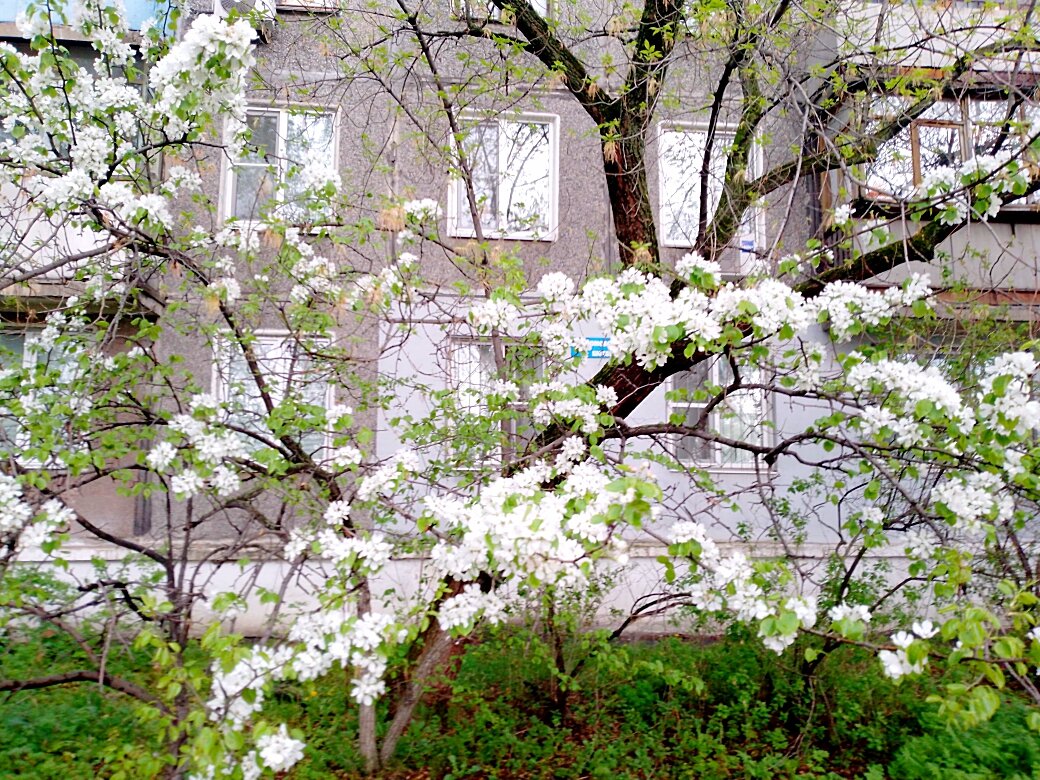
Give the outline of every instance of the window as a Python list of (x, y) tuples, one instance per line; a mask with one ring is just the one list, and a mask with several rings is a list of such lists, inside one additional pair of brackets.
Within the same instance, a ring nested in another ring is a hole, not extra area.
[(452, 381), (458, 395), (459, 408), (468, 413), (478, 413), (485, 408), (484, 398), (490, 391), (494, 380), (498, 373), (492, 343), (467, 340), (453, 342), (451, 357)]
[[(669, 416), (692, 427), (698, 423), (710, 401), (734, 381), (729, 361), (720, 356), (699, 364), (692, 370), (672, 377), (669, 395)], [(706, 431), (722, 437), (758, 445), (765, 445), (770, 437), (768, 406), (764, 390), (737, 390), (712, 409), (707, 422)], [(710, 467), (731, 468), (751, 468), (754, 464), (754, 456), (749, 452), (692, 435), (676, 437), (674, 441), (674, 456), (681, 462)]]
[(480, 22), (482, 21), (495, 22), (501, 21), (502, 15), (501, 9), (496, 6), (491, 0), (455, 0), (454, 4), (456, 15), (461, 19)]
[[(54, 380), (39, 384), (32, 378), (21, 390), (20, 402), (25, 410), (40, 414), (61, 406), (66, 406), (71, 403), (65, 388), (79, 378), (79, 361), (59, 346), (46, 350), (40, 343), (40, 329), (17, 330), (4, 328), (0, 332), (0, 364), (10, 370), (58, 372)], [(45, 462), (23, 456), (24, 450), (32, 446), (30, 434), (16, 414), (0, 405), (0, 451), (15, 455), (23, 466), (31, 468), (45, 465), (52, 468), (60, 465), (52, 459)], [(70, 445), (72, 436), (66, 416), (60, 415), (54, 421), (63, 430), (58, 437), (65, 440), (57, 445)]]
[(258, 220), (274, 209), (282, 219), (303, 223), (319, 221), (327, 217), (325, 205), (303, 197), (309, 181), (327, 179), (329, 174), (337, 171), (337, 130), (334, 113), (296, 108), (292, 109), (250, 109), (245, 120), (252, 137), (241, 156), (229, 166), (228, 196), (225, 213), (229, 217), (245, 220)]
[[(701, 174), (708, 137), (706, 130), (679, 126), (663, 128), (658, 138), (659, 152), (661, 243), (666, 246), (679, 247), (691, 247), (698, 237), (702, 186)], [(709, 159), (707, 194), (707, 216), (710, 222), (718, 207), (723, 190), (729, 148), (735, 138), (731, 130), (716, 130)], [(738, 237), (741, 260), (746, 255), (753, 256), (759, 243), (757, 235), (758, 209), (749, 209), (743, 217)], [(757, 145), (751, 154), (752, 176), (760, 167)]]
[[(450, 375), (451, 387), (457, 394), (457, 408), (470, 419), (459, 419), (459, 426), (472, 425), (470, 438), (476, 442), (490, 435), (496, 440), (490, 448), (486, 442), (476, 444), (476, 459), (496, 463), (508, 459), (512, 453), (522, 449), (534, 434), (532, 422), (528, 416), (529, 406), (525, 395), (526, 387), (538, 373), (536, 362), (525, 348), (517, 344), (505, 344), (505, 372), (499, 372), (491, 342), (471, 339), (455, 339), (450, 344)], [(490, 414), (486, 398), (500, 377), (516, 382), (522, 395), (504, 410), (494, 412), (495, 422), (489, 427)], [(457, 454), (474, 454), (462, 452), (455, 447)]]
[[(475, 21), (502, 22), (502, 10), (490, 0), (454, 0), (454, 7), (456, 15), (461, 19)], [(544, 18), (548, 16), (548, 0), (531, 0), (531, 4), (535, 11)]]
[[(299, 403), (308, 406), (327, 408), (331, 389), (327, 376), (317, 369), (311, 356), (297, 339), (288, 334), (258, 334), (251, 345), (272, 402), (276, 408), (290, 395)], [(270, 437), (272, 433), (268, 425), (268, 414), (257, 384), (250, 370), (244, 353), (228, 340), (218, 346), (215, 380), (215, 397), (229, 407), (228, 424), (262, 437)], [(325, 447), (327, 435), (325, 431), (314, 429), (295, 414), (292, 420), (282, 420), (283, 424), (291, 426), (296, 422), (305, 431), (299, 441), (305, 451), (312, 454)], [(253, 448), (259, 447), (259, 441), (245, 436), (247, 445)]]
[[(478, 220), (483, 234), (488, 237), (528, 240), (555, 240), (557, 214), (558, 129), (556, 117), (523, 117), (519, 119), (481, 122), (470, 127), (463, 142), (463, 150), (472, 173), (472, 185)], [(449, 232), (455, 236), (470, 237), (477, 233), (465, 183), (455, 179), (449, 198)]]
[[(864, 168), (862, 196), (876, 200), (904, 200), (914, 196), (918, 186), (930, 173), (940, 168), (957, 166), (974, 155), (993, 154), (1001, 149), (1014, 149), (1016, 144), (1025, 137), (1030, 119), (1038, 116), (1037, 107), (1031, 103), (1014, 103), (1006, 98), (974, 98), (970, 99), (938, 101), (894, 137), (879, 148), (877, 160)], [(913, 105), (910, 100), (897, 97), (874, 97), (866, 129), (870, 133), (897, 119)], [(1031, 197), (1023, 199), (1023, 203), (1034, 202)]]

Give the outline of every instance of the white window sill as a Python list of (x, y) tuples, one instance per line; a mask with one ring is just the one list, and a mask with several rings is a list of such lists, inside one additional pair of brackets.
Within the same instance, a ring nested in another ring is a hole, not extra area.
[[(554, 228), (543, 234), (529, 233), (509, 233), (494, 231), (487, 231), (484, 235), (484, 239), (498, 241), (511, 241), (545, 243), (555, 242), (558, 238), (558, 228)], [(450, 237), (461, 239), (476, 239), (476, 232), (457, 229), (449, 229), (448, 233)]]

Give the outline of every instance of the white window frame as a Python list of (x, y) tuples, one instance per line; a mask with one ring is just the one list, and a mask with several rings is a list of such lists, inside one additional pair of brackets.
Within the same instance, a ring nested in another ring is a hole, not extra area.
[[(230, 400), (232, 362), (237, 358), (245, 359), (244, 353), (230, 335), (221, 335), (214, 344), (211, 389), (213, 395), (221, 404)], [(273, 347), (282, 350), (297, 340), (292, 332), (283, 330), (265, 329), (252, 333), (251, 347), (258, 361), (262, 362)], [(312, 457), (321, 458), (323, 450), (327, 450), (331, 445), (331, 431), (321, 431), (322, 441), (316, 447), (308, 444), (302, 436), (299, 443)], [(333, 384), (324, 378), (323, 406), (328, 410), (333, 402)], [(252, 421), (237, 419), (232, 413), (225, 416), (226, 423), (253, 430)], [(284, 400), (284, 389), (274, 385), (268, 389), (276, 406)], [(247, 448), (254, 452), (262, 446), (257, 440), (243, 434), (242, 438)], [(256, 391), (253, 400), (260, 404), (259, 391), (254, 382), (252, 390)], [(258, 408), (257, 413), (266, 417), (266, 412)], [(259, 434), (264, 432), (257, 427), (254, 432)]]
[(324, 13), (333, 13), (340, 10), (340, 3), (335, 0), (275, 0), (275, 6), (277, 10), (296, 11), (304, 11)]
[[(660, 243), (663, 247), (676, 248), (691, 248), (696, 240), (696, 236), (680, 239), (670, 238), (671, 214), (665, 210), (665, 190), (670, 168), (663, 152), (664, 139), (668, 133), (700, 135), (707, 141), (708, 124), (700, 122), (667, 122), (659, 124), (657, 138), (658, 190), (658, 211), (660, 227)], [(760, 248), (765, 245), (763, 211), (759, 206), (751, 206), (745, 215), (737, 236), (737, 248), (740, 253), (740, 268), (750, 267)], [(725, 143), (733, 141), (737, 129), (731, 125), (718, 125), (715, 130), (714, 149), (721, 153)], [(754, 140), (749, 158), (750, 164), (749, 178), (756, 178), (763, 168), (762, 146)], [(708, 217), (710, 225), (721, 198), (721, 183), (714, 193), (709, 179), (709, 196), (713, 196), (715, 203), (709, 207)]]
[[(503, 23), (502, 16), (502, 9), (498, 8), (491, 0), (452, 0), (452, 7), (455, 17), (462, 20), (481, 22)], [(533, 7), (543, 18), (548, 19), (550, 10), (549, 0), (530, 0)]]
[(246, 116), (261, 114), (277, 116), (277, 148), (273, 165), (262, 166), (257, 163), (243, 163), (225, 157), (222, 192), (223, 196), (221, 212), (226, 222), (230, 221), (239, 226), (248, 227), (264, 222), (260, 217), (239, 217), (234, 214), (237, 189), (237, 169), (244, 167), (264, 167), (268, 170), (274, 167), (275, 189), (270, 198), (275, 207), (283, 205), (283, 197), (287, 179), (288, 161), (285, 151), (289, 115), (306, 114), (327, 115), (332, 118), (332, 127), (330, 167), (338, 171), (340, 166), (340, 111), (336, 108), (307, 104), (294, 104), (286, 107), (252, 105), (247, 107)]
[[(987, 124), (977, 120), (972, 109), (972, 103), (990, 102), (982, 95), (937, 100), (936, 104), (959, 105), (961, 120), (948, 120), (925, 117), (916, 118), (898, 135), (889, 140), (883, 147), (901, 141), (904, 132), (910, 148), (900, 143), (899, 150), (911, 160), (912, 171), (910, 185), (914, 193), (923, 179), (921, 168), (921, 158), (919, 132), (921, 127), (951, 128), (957, 131), (960, 144), (960, 161), (965, 162), (974, 158), (976, 153), (975, 148), (976, 128)], [(903, 203), (913, 196), (904, 198), (890, 193), (873, 190), (868, 186), (867, 179), (871, 164), (863, 164), (857, 174), (860, 181), (858, 188), (860, 197), (872, 202), (886, 204)], [(1040, 193), (1033, 193), (1001, 209), (1008, 210), (1033, 209), (1040, 201)], [(873, 110), (877, 100), (899, 100), (898, 96), (874, 95), (866, 110), (868, 123), (881, 120), (885, 117)], [(1020, 116), (1017, 121), (1028, 124), (1025, 112), (1028, 104), (1024, 102), (1019, 108)], [(1040, 116), (1040, 104), (1034, 104), (1034, 110)], [(906, 108), (912, 102), (905, 99)], [(996, 102), (1006, 102), (1005, 98)]]
[[(753, 453), (730, 447), (719, 442), (689, 436), (710, 450), (710, 458), (688, 458), (681, 450), (681, 442), (686, 436), (676, 434), (667, 442), (672, 455), (680, 464), (723, 472), (756, 472), (757, 459)], [(713, 398), (695, 399), (691, 396), (681, 400), (677, 399), (675, 394), (681, 391), (676, 376), (668, 381), (667, 412), (668, 420), (675, 414), (683, 414), (691, 423), (699, 418), (698, 410), (702, 413)], [(773, 417), (770, 398), (763, 390), (737, 390), (730, 397), (740, 394), (761, 393), (759, 411), (761, 435), (756, 442), (768, 447), (773, 440)], [(707, 375), (707, 386), (725, 388), (721, 381), (720, 368), (727, 359), (723, 354), (710, 358)], [(709, 431), (718, 431), (720, 415), (725, 413), (725, 400), (711, 411), (707, 425)], [(741, 367), (745, 382), (761, 383), (761, 371)], [(727, 452), (735, 454), (734, 460), (727, 460), (725, 456)], [(749, 438), (748, 443), (757, 443)]]
[[(519, 231), (497, 230), (484, 231), (485, 238), (509, 240), (549, 242), (557, 240), (559, 228), (558, 216), (559, 212), (559, 115), (528, 112), (489, 119), (465, 114), (462, 119), (467, 126), (482, 124), (501, 124), (505, 122), (522, 123), (542, 123), (549, 127), (549, 214), (546, 215), (546, 231), (530, 230)], [(476, 234), (475, 229), (462, 226), (460, 202), (465, 194), (465, 185), (459, 176), (453, 176), (450, 182), (447, 209), (447, 229), (450, 236), (460, 238), (473, 238)], [(498, 195), (499, 207), (498, 220), (500, 224), (504, 221), (502, 190), (505, 180), (500, 169), (498, 173)]]

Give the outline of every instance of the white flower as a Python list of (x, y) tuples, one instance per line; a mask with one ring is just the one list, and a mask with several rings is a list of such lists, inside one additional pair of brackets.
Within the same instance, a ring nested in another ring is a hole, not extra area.
[(351, 506), (349, 502), (341, 500), (330, 502), (323, 516), (324, 521), (331, 526), (342, 526), (350, 517)]
[(442, 213), (439, 203), (433, 199), (425, 198), (427, 199), (412, 200), (404, 202), (402, 206), (406, 216), (410, 219), (420, 223), (439, 219)]
[(863, 605), (851, 605), (844, 603), (833, 606), (827, 613), (832, 621), (837, 622), (846, 619), (856, 620), (865, 623), (869, 623), (871, 619), (871, 614), (868, 608)]
[(922, 639), (928, 639), (934, 636), (938, 633), (938, 628), (933, 625), (932, 621), (927, 619), (922, 621), (915, 621), (912, 625), (911, 630), (916, 636)]
[(242, 293), (240, 283), (232, 277), (222, 277), (212, 282), (210, 287), (222, 301), (230, 304), (235, 302), (240, 298)]
[(236, 492), (239, 488), (241, 484), (238, 475), (229, 468), (223, 465), (216, 467), (213, 474), (208, 481), (219, 496), (228, 496)]
[(177, 454), (177, 450), (170, 442), (164, 441), (154, 446), (147, 456), (146, 461), (150, 469), (157, 472), (163, 472), (172, 462)]
[(358, 465), (362, 460), (362, 453), (358, 448), (351, 445), (345, 445), (335, 449), (332, 454), (331, 460), (333, 465), (337, 468), (343, 469)]
[(675, 269), (677, 275), (687, 279), (695, 272), (699, 271), (706, 276), (714, 280), (715, 285), (721, 278), (721, 267), (719, 263), (715, 261), (709, 261), (704, 258), (698, 253), (692, 252), (685, 255), (676, 262)]
[(257, 739), (257, 750), (261, 763), (268, 768), (275, 772), (284, 772), (290, 769), (303, 758), (305, 743), (289, 736), (286, 725), (282, 724), (277, 732), (273, 734), (266, 734)]
[(834, 209), (833, 216), (833, 224), (839, 228), (843, 228), (851, 222), (852, 216), (852, 210), (850, 205), (847, 204), (843, 204)]
[(184, 499), (189, 498), (201, 492), (204, 486), (204, 482), (197, 472), (189, 469), (184, 471), (179, 474), (172, 477), (171, 482), (171, 487), (172, 491), (177, 498)]
[(892, 643), (901, 649), (905, 649), (909, 647), (915, 639), (911, 634), (903, 631), (900, 631), (893, 634), (891, 638)]
[(326, 417), (330, 426), (334, 428), (345, 418), (353, 415), (353, 409), (351, 406), (342, 404), (335, 404), (328, 408), (326, 413)]
[(537, 292), (549, 303), (560, 301), (572, 295), (575, 288), (575, 284), (573, 280), (565, 274), (558, 272), (553, 272), (543, 276), (537, 287)]

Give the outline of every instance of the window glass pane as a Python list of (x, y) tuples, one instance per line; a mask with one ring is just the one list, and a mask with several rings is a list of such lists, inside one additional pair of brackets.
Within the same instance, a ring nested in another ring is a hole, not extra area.
[(255, 219), (264, 213), (273, 194), (275, 181), (272, 171), (266, 166), (236, 166), (234, 170), (234, 202), (232, 216), (244, 219)]
[(244, 149), (241, 161), (246, 162), (263, 163), (272, 162), (278, 153), (277, 133), (278, 129), (278, 115), (273, 113), (248, 113), (246, 121), (247, 126), (251, 133), (251, 139)]
[(14, 331), (0, 330), (0, 362), (5, 369), (19, 369), (23, 366), (25, 338), (24, 333)]
[[(705, 151), (706, 133), (689, 131), (665, 131), (661, 138), (661, 210), (664, 238), (669, 243), (692, 244), (698, 234), (701, 184), (701, 171)], [(711, 220), (717, 207), (723, 185), (727, 160), (726, 147), (732, 140), (731, 134), (716, 134), (709, 167), (707, 216)]]
[[(325, 407), (327, 400), (328, 382), (316, 372), (311, 357), (297, 349), (295, 341), (287, 337), (275, 336), (265, 336), (255, 339), (253, 350), (268, 393), (275, 406), (285, 401), (287, 392), (292, 392), (302, 403)], [(250, 370), (244, 353), (229, 344), (221, 370), (221, 399), (230, 402), (231, 410), (228, 422), (259, 435), (271, 435), (266, 423), (267, 412), (257, 383)], [(317, 430), (306, 433), (300, 442), (306, 452), (313, 452), (325, 445), (325, 431)]]
[[(225, 378), (224, 399), (229, 401), (232, 410), (228, 420), (231, 424), (262, 436), (268, 432), (265, 424), (266, 412), (259, 389), (244, 354), (235, 347), (229, 346), (228, 361), (224, 368)], [(262, 372), (265, 368), (263, 354), (264, 345), (260, 340), (252, 346)]]
[[(24, 333), (12, 331), (0, 331), (0, 367), (6, 370), (18, 371), (24, 366), (24, 355), (25, 337)], [(14, 443), (21, 427), (15, 418), (5, 406), (0, 406), (0, 443)]]
[[(498, 174), (499, 168), (498, 127), (495, 123), (477, 124), (468, 131), (463, 148), (472, 173), (472, 184), (481, 226), (485, 231), (495, 231), (498, 227)], [(457, 187), (458, 197), (457, 209), (459, 226), (467, 232), (472, 232), (475, 227), (465, 185), (462, 181)]]
[[(729, 395), (713, 415), (714, 428), (722, 437), (754, 444), (761, 444), (765, 441), (766, 429), (764, 424), (765, 416), (765, 398), (760, 390), (740, 390)], [(722, 464), (741, 464), (753, 462), (753, 456), (746, 451), (726, 446), (720, 446), (718, 450)]]
[(483, 398), (489, 390), (497, 372), (492, 344), (473, 342), (460, 342), (454, 347), (452, 360), (455, 381), (459, 399), (459, 407), (466, 412), (477, 412), (483, 408)]
[[(715, 459), (713, 455), (714, 443), (696, 436), (680, 436), (677, 441), (675, 455), (678, 461), (692, 463), (712, 463)], [(684, 423), (689, 426), (695, 426), (702, 412), (701, 408), (690, 408), (687, 412)]]
[(877, 158), (867, 169), (865, 179), (867, 197), (880, 197), (887, 196), (899, 198), (909, 197), (915, 189), (911, 138), (911, 129), (906, 128), (879, 148)]
[[(322, 113), (301, 113), (287, 116), (287, 130), (285, 142), (286, 169), (285, 196), (286, 204), (293, 204), (300, 200), (300, 196), (309, 177), (304, 173), (307, 169), (323, 172), (335, 168), (335, 151), (333, 147), (334, 120), (332, 114)], [(290, 218), (294, 214), (302, 218), (304, 214), (304, 209), (290, 205)]]
[[(763, 445), (768, 439), (767, 416), (767, 398), (761, 390), (740, 390), (733, 393), (712, 409), (708, 427), (711, 432), (725, 438)], [(681, 461), (723, 466), (747, 466), (755, 460), (750, 453), (693, 436), (685, 436), (677, 438), (675, 455)], [(733, 381), (733, 374), (728, 361), (721, 357), (700, 364), (695, 370), (674, 376), (672, 389), (684, 389), (692, 396), (693, 391), (707, 386), (723, 389)], [(671, 412), (685, 413), (687, 425), (696, 425), (707, 400), (694, 403), (675, 402)], [(758, 382), (757, 374), (745, 377), (746, 382)]]
[(547, 123), (533, 122), (500, 122), (500, 152), (503, 164), (501, 197), (503, 201), (506, 230), (512, 232), (542, 232), (547, 231), (551, 193), (550, 127)]
[(972, 123), (972, 140), (973, 152), (978, 155), (992, 154), (998, 149), (997, 144), (1001, 142), (1001, 148), (1007, 144), (1007, 140), (1002, 140), (1002, 135), (1006, 132), (1013, 139), (1020, 131), (1018, 125), (1019, 111), (1012, 112), (1011, 124), (1005, 127), (1010, 105), (1007, 100), (974, 100), (969, 104)]
[(941, 100), (928, 107), (920, 117), (921, 120), (930, 120), (954, 123), (958, 124), (963, 122), (963, 113), (961, 101), (951, 100)]
[[(693, 402), (694, 393), (705, 385), (710, 371), (711, 361), (703, 361), (688, 371), (677, 374), (673, 377), (673, 388), (677, 390), (686, 390), (686, 402)], [(704, 404), (704, 399), (696, 402), (697, 403)]]
[(917, 134), (919, 165), (919, 181), (927, 177), (930, 173), (939, 168), (960, 166), (962, 154), (960, 139), (962, 130), (958, 127), (919, 124), (915, 127)]

